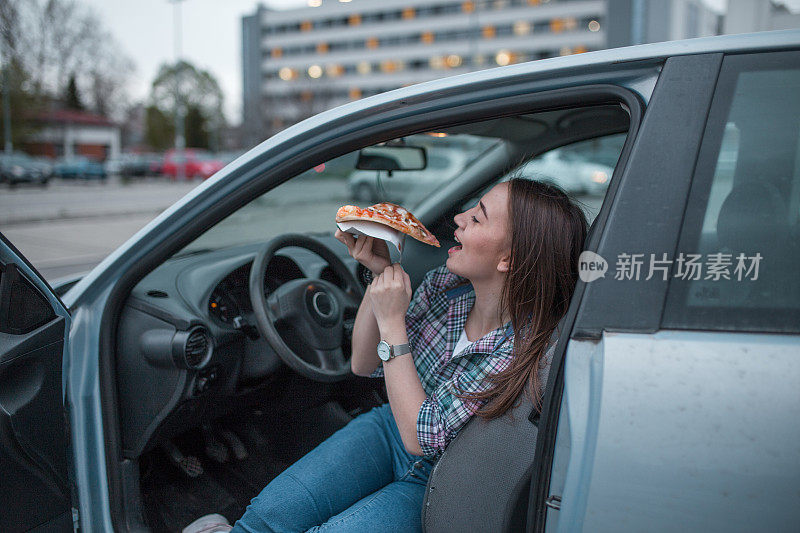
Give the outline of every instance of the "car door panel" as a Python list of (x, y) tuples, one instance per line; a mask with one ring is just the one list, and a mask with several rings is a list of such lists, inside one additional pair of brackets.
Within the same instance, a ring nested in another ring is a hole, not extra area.
[[(568, 416), (569, 430), (556, 450), (555, 463), (564, 463), (563, 453), (569, 456), (560, 510), (550, 512), (558, 515), (557, 528), (548, 521), (549, 531), (791, 531), (800, 519), (795, 482), (800, 471), (800, 426), (792, 422), (800, 419), (800, 403), (796, 386), (800, 381), (800, 363), (794, 338), (778, 335), (729, 334), (724, 342), (711, 332), (663, 331), (654, 334), (604, 333), (602, 340), (571, 341), (566, 358), (563, 415)], [(753, 352), (773, 362), (769, 365), (753, 365)], [(754, 405), (770, 405), (770, 412), (754, 409)]]
[(52, 531), (72, 530), (71, 494), (68, 461), (68, 434), (63, 401), (62, 365), (66, 334), (69, 326), (69, 314), (52, 294), (45, 294), (47, 286), (4, 238), (0, 240), (0, 510), (0, 530), (13, 532), (37, 529)]

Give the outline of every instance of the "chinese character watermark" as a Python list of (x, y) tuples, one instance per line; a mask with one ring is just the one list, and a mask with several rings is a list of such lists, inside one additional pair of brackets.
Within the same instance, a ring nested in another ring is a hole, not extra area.
[[(710, 281), (730, 280), (743, 281), (754, 281), (758, 279), (760, 263), (763, 257), (759, 252), (751, 256), (740, 253), (736, 254), (719, 252), (706, 254), (686, 253), (681, 252), (674, 260), (668, 258), (668, 254), (620, 253), (617, 257), (614, 274), (614, 280), (649, 280), (654, 278), (664, 281), (668, 280), (672, 269), (672, 278), (695, 281), (699, 280)], [(600, 255), (586, 250), (579, 256), (579, 276), (582, 281), (589, 282), (604, 277), (609, 263)]]

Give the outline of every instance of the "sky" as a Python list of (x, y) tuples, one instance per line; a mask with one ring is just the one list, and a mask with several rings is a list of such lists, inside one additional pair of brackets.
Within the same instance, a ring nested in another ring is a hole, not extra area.
[[(200, 68), (208, 70), (218, 79), (225, 96), (225, 113), (230, 123), (237, 124), (241, 121), (241, 16), (255, 13), (259, 0), (183, 0), (180, 6), (182, 25), (182, 57)], [(136, 65), (136, 71), (132, 73), (129, 91), (131, 101), (144, 101), (147, 97), (151, 83), (160, 65), (175, 60), (174, 19), (174, 5), (168, 0), (79, 0), (94, 9), (104, 25)], [(307, 5), (306, 0), (261, 0), (263, 4), (274, 9), (289, 9)], [(722, 12), (727, 4), (727, 0), (703, 0), (713, 9)], [(800, 8), (800, 0), (788, 0), (787, 4), (794, 8)]]

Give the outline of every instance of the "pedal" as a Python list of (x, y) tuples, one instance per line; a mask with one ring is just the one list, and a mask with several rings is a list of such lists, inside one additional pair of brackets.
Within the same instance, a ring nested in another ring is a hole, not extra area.
[(246, 459), (249, 455), (246, 448), (240, 438), (233, 432), (227, 429), (223, 429), (220, 434), (224, 440), (225, 440), (232, 451), (236, 459), (240, 461)]
[(228, 447), (218, 439), (214, 435), (209, 425), (205, 424), (201, 426), (201, 430), (205, 445), (204, 450), (207, 456), (219, 463), (223, 463), (228, 461), (230, 457)]
[(198, 457), (192, 456), (185, 456), (178, 448), (175, 444), (170, 441), (167, 441), (162, 443), (161, 447), (173, 464), (189, 477), (195, 478), (203, 474), (204, 470)]
[(184, 456), (180, 461), (177, 466), (189, 477), (195, 478), (203, 474), (204, 470), (200, 461), (200, 459), (194, 456)]

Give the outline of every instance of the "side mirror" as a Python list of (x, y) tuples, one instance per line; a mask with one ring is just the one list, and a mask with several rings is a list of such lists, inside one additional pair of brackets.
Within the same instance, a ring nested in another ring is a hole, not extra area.
[(360, 170), (397, 171), (424, 170), (427, 166), (427, 157), (425, 147), (401, 146), (373, 146), (364, 148), (359, 151), (356, 168)]

